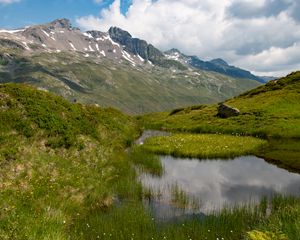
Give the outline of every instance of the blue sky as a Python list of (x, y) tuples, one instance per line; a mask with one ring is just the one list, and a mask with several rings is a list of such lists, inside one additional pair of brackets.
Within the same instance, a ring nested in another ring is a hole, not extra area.
[(69, 18), (74, 25), (84, 30), (95, 30), (106, 31), (112, 26), (117, 26), (128, 31), (134, 36), (145, 40), (162, 50), (177, 48), (187, 55), (196, 55), (205, 60), (216, 58), (222, 58), (232, 65), (247, 69), (258, 75), (266, 75), (281, 76), (296, 70), (300, 70), (300, 0), (0, 0), (0, 28), (16, 28), (36, 24), (46, 23), (58, 18)]
[[(100, 1), (86, 0), (23, 0), (14, 2), (14, 0), (0, 0), (0, 28), (4, 28), (8, 29), (21, 27), (34, 24), (46, 23), (58, 18), (67, 18), (71, 20), (76, 27), (76, 19), (83, 16), (88, 15), (98, 15), (101, 10), (107, 8), (111, 3), (112, 5), (113, 0), (104, 0)], [(121, 3), (121, 12), (125, 14), (129, 6), (130, 6), (131, 0), (122, 0)]]

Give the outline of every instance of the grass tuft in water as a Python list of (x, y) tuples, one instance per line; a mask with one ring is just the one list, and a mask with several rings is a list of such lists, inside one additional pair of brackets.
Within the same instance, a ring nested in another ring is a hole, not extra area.
[(159, 158), (160, 157), (156, 155), (147, 151), (145, 151), (145, 149), (141, 147), (136, 146), (134, 147), (133, 147), (130, 153), (130, 158), (133, 163), (142, 169), (142, 171), (147, 172), (154, 175), (159, 176), (161, 176), (163, 173), (163, 167)]
[(252, 137), (243, 137), (226, 135), (208, 134), (175, 134), (171, 136), (154, 137), (146, 140), (143, 148), (147, 150), (158, 154), (171, 155), (177, 157), (201, 158), (205, 159), (210, 158), (232, 158), (238, 156), (252, 154), (256, 153), (257, 150), (267, 144), (267, 141)]

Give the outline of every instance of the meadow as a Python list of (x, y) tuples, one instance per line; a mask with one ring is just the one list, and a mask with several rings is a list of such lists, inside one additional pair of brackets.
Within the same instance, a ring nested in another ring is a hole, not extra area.
[[(113, 109), (105, 109), (93, 106), (70, 103), (57, 96), (23, 85), (9, 84), (0, 86), (0, 228), (0, 239), (14, 239), (18, 240), (49, 239), (61, 240), (74, 239), (179, 239), (290, 239), (295, 240), (299, 239), (300, 225), (300, 199), (276, 196), (269, 202), (264, 200), (254, 208), (247, 206), (241, 208), (225, 209), (220, 212), (214, 212), (202, 219), (194, 218), (176, 222), (160, 222), (153, 218), (151, 212), (143, 203), (145, 191), (137, 179), (137, 168), (158, 175), (162, 174), (163, 169), (155, 155), (150, 155), (142, 149), (130, 148), (141, 131), (136, 120)], [(266, 236), (260, 238), (255, 236)]]
[(231, 158), (244, 155), (248, 155), (255, 154), (258, 150), (267, 145), (267, 141), (260, 139), (252, 137), (244, 137), (227, 135), (217, 134), (174, 134), (170, 136), (153, 137), (145, 141), (143, 148), (149, 151), (157, 154), (166, 155), (171, 155), (177, 157), (183, 157), (204, 159), (215, 158)]
[(218, 112), (218, 105), (201, 105), (185, 108), (181, 108), (168, 112), (153, 113), (137, 117), (142, 125), (147, 129), (163, 129), (169, 131), (173, 131), (197, 133), (218, 133), (246, 135), (256, 136), (267, 139), (274, 138), (289, 138), (300, 139), (300, 72), (294, 72), (286, 77), (276, 81), (272, 81), (267, 84), (245, 93), (237, 97), (227, 100), (225, 103), (240, 110), (240, 115), (228, 118), (220, 118), (217, 116)]

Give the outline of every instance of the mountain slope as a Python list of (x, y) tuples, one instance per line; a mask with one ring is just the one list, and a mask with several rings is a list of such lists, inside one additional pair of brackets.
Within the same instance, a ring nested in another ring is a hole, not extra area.
[(27, 28), (13, 31), (0, 30), (0, 83), (14, 82), (18, 83), (23, 82), (60, 95), (71, 101), (78, 101), (83, 103), (96, 104), (103, 106), (112, 106), (128, 113), (141, 113), (166, 110), (178, 107), (182, 107), (194, 104), (218, 102), (229, 98), (259, 85), (257, 81), (234, 78), (212, 72), (203, 71), (184, 64), (177, 60), (169, 59), (161, 52), (153, 46), (145, 41), (134, 38), (126, 31), (113, 27), (106, 33), (95, 31), (90, 31), (83, 33), (78, 28), (73, 28), (67, 19), (59, 19), (47, 24), (32, 26)]
[(184, 64), (198, 69), (207, 71), (216, 72), (235, 78), (247, 79), (251, 79), (259, 82), (264, 83), (266, 82), (266, 79), (261, 77), (256, 76), (252, 74), (249, 71), (238, 68), (234, 66), (230, 66), (227, 62), (220, 58), (211, 60), (212, 61), (204, 61), (200, 59), (196, 56), (188, 56), (180, 52), (180, 51), (176, 49), (172, 49), (164, 53), (167, 55), (167, 58), (179, 61)]
[(148, 127), (161, 128), (194, 132), (209, 132), (214, 133), (223, 132), (233, 134), (254, 135), (264, 137), (277, 137), (300, 138), (300, 72), (295, 72), (287, 76), (278, 80), (274, 80), (262, 86), (247, 92), (237, 97), (227, 100), (225, 103), (240, 110), (240, 115), (224, 119), (217, 116), (218, 110), (218, 105), (203, 106), (196, 106), (182, 109), (178, 109), (171, 112), (147, 115), (142, 118), (145, 123)]

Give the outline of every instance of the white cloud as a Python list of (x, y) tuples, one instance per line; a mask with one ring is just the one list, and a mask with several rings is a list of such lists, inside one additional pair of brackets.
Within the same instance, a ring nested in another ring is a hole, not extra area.
[(4, 4), (5, 5), (14, 3), (22, 1), (20, 0), (0, 0), (0, 4)]
[[(300, 67), (300, 59), (296, 57), (294, 51), (298, 53), (300, 42), (300, 29), (299, 22), (293, 17), (291, 8), (296, 5), (298, 0), (280, 0), (280, 4), (274, 5), (274, 0), (246, 0), (253, 8), (245, 8), (242, 0), (159, 0), (155, 1), (147, 0), (133, 0), (132, 4), (125, 16), (120, 11), (121, 0), (115, 0), (110, 7), (101, 11), (99, 16), (87, 16), (77, 19), (79, 26), (85, 29), (93, 29), (107, 31), (110, 26), (117, 26), (129, 31), (132, 35), (146, 40), (162, 50), (167, 50), (174, 47), (187, 54), (196, 55), (203, 59), (221, 57), (232, 63), (260, 74), (272, 74), (281, 75)], [(237, 16), (236, 9), (241, 8), (245, 11), (250, 10), (246, 17)], [(253, 14), (255, 8), (261, 9), (260, 14)], [(233, 8), (235, 15), (231, 14)]]

